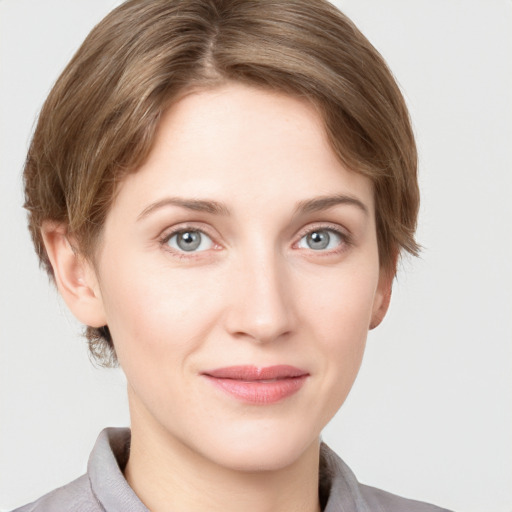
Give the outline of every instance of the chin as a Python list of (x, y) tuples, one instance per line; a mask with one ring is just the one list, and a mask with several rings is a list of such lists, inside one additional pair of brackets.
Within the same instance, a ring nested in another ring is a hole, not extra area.
[(292, 465), (300, 459), (307, 451), (315, 446), (319, 446), (319, 435), (305, 436), (303, 431), (297, 435), (292, 432), (283, 433), (280, 429), (271, 430), (267, 429), (250, 435), (235, 434), (208, 444), (205, 451), (209, 452), (208, 458), (220, 466), (243, 472), (256, 472), (281, 470)]

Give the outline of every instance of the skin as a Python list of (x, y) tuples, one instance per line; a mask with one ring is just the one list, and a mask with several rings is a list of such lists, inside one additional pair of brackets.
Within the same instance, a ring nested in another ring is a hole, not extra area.
[[(388, 308), (391, 281), (379, 266), (372, 184), (368, 179), (343, 167), (330, 147), (315, 109), (305, 101), (282, 94), (230, 83), (218, 88), (193, 92), (179, 101), (163, 116), (154, 148), (142, 168), (125, 179), (110, 210), (93, 266), (72, 250), (63, 226), (44, 225), (44, 238), (61, 293), (79, 321), (92, 326), (109, 325), (121, 366), (127, 375), (133, 446), (124, 476), (151, 511), (239, 510), (254, 511), (318, 510), (318, 464), (320, 432), (345, 401), (362, 361), (368, 329), (378, 324)], [(306, 370), (309, 375), (299, 392), (274, 404), (247, 404), (215, 388), (201, 373), (209, 369), (249, 364), (261, 367), (285, 363)], [(204, 232), (202, 244), (197, 251), (182, 251), (173, 230)], [(327, 248), (312, 248), (306, 234), (316, 231), (331, 236)], [(219, 211), (190, 209), (190, 200), (215, 201)], [(300, 204), (314, 200), (317, 208), (300, 209)], [(342, 201), (318, 201), (328, 196), (343, 197)]]

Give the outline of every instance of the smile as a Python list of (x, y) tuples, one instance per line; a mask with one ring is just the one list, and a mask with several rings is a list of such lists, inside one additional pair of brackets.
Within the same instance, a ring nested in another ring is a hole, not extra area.
[(277, 365), (263, 368), (252, 366), (234, 366), (207, 371), (202, 374), (211, 384), (240, 401), (257, 405), (264, 405), (278, 402), (298, 392), (305, 382), (310, 373), (292, 366), (286, 365)]

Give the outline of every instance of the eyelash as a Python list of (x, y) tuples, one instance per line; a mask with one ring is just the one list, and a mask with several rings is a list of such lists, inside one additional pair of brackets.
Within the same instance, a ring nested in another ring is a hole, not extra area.
[(346, 231), (342, 230), (339, 226), (330, 224), (319, 224), (314, 226), (310, 226), (299, 233), (298, 241), (293, 244), (296, 245), (305, 237), (315, 232), (324, 231), (335, 233), (340, 239), (340, 245), (334, 249), (328, 250), (322, 250), (316, 251), (313, 249), (308, 249), (316, 254), (315, 255), (322, 257), (332, 256), (334, 254), (338, 254), (342, 253), (350, 247), (353, 243), (352, 236)]
[[(200, 254), (206, 251), (192, 252), (188, 253), (184, 251), (179, 251), (172, 248), (167, 245), (170, 239), (174, 236), (181, 233), (192, 232), (198, 232), (202, 234), (206, 235), (213, 241), (214, 237), (204, 228), (196, 225), (186, 225), (186, 224), (175, 228), (170, 231), (166, 231), (159, 239), (159, 243), (164, 250), (173, 254), (173, 256), (183, 259), (187, 258), (188, 259), (200, 257)], [(214, 241), (214, 246), (219, 246)]]
[[(345, 231), (341, 230), (338, 226), (329, 224), (320, 224), (315, 226), (306, 228), (299, 233), (298, 239), (293, 245), (295, 246), (305, 237), (315, 232), (324, 231), (335, 233), (341, 240), (340, 244), (337, 248), (325, 251), (321, 250), (316, 251), (313, 249), (308, 249), (319, 256), (329, 256), (335, 254), (340, 254), (353, 244), (352, 236)], [(188, 253), (184, 251), (178, 251), (172, 248), (167, 245), (170, 239), (177, 234), (189, 232), (198, 232), (207, 236), (213, 241), (214, 245), (219, 246), (214, 242), (214, 238), (206, 229), (191, 225), (182, 225), (170, 231), (165, 232), (159, 239), (159, 243), (166, 251), (170, 252), (176, 257), (182, 259), (187, 258), (187, 259), (200, 257), (201, 253), (207, 251), (192, 252)]]

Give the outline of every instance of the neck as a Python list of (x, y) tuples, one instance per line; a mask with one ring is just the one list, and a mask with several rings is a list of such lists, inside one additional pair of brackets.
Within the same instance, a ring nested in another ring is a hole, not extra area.
[(318, 493), (319, 442), (315, 441), (289, 466), (269, 471), (242, 471), (221, 466), (197, 453), (172, 436), (162, 428), (141, 428), (140, 416), (132, 414), (132, 437), (129, 460), (125, 469), (125, 478), (147, 508), (153, 512), (197, 512), (207, 510), (214, 512), (229, 512), (233, 511), (256, 512), (320, 512)]

